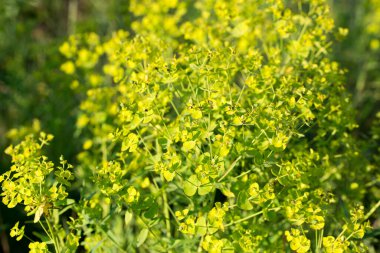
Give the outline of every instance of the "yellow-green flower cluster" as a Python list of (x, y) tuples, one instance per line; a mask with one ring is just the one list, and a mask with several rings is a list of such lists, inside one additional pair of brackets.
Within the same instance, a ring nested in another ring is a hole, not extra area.
[(45, 253), (49, 252), (47, 245), (45, 242), (33, 242), (29, 244), (30, 253)]
[(288, 242), (290, 242), (290, 248), (294, 251), (298, 253), (304, 253), (309, 251), (310, 247), (310, 241), (306, 236), (301, 234), (301, 232), (297, 229), (292, 229), (291, 232), (287, 231), (285, 231), (285, 235)]
[[(165, 203), (170, 198), (181, 199), (179, 192), (186, 199), (172, 204), (175, 210), (195, 210), (178, 217), (177, 230), (187, 236), (207, 236), (208, 240), (230, 241), (226, 228), (233, 232), (235, 228), (246, 229), (252, 221), (259, 225), (262, 219), (272, 219), (270, 213), (276, 210), (286, 221), (282, 230), (288, 229), (285, 225), (306, 226), (313, 231), (323, 231), (329, 216), (329, 205), (333, 203), (334, 180), (342, 180), (334, 176), (346, 169), (340, 165), (345, 158), (340, 152), (348, 147), (337, 141), (343, 138), (350, 142), (348, 132), (355, 127), (347, 100), (343, 95), (342, 72), (337, 63), (329, 60), (330, 35), (334, 30), (334, 23), (329, 14), (329, 7), (324, 0), (302, 1), (222, 1), (201, 0), (196, 2), (186, 1), (131, 1), (133, 33), (118, 31), (108, 41), (102, 42), (97, 39), (90, 45), (88, 38), (93, 34), (74, 37), (61, 47), (65, 56), (83, 71), (76, 71), (73, 80), (84, 91), (77, 123), (84, 139), (83, 150), (78, 157), (81, 162), (79, 176), (88, 182), (87, 175), (96, 175), (87, 187), (93, 184), (109, 199), (123, 199), (125, 204), (144, 217), (156, 217), (157, 213), (145, 209), (162, 202), (164, 220), (156, 229), (163, 226), (167, 232), (171, 226), (170, 209)], [(289, 240), (292, 250), (305, 253), (310, 247), (310, 239), (306, 235), (294, 234)], [(92, 51), (96, 60), (104, 54), (106, 61), (84, 67), (81, 62), (80, 50)], [(264, 247), (266, 240), (256, 240), (251, 249)], [(225, 199), (224, 207), (213, 201), (215, 195)], [(244, 221), (244, 216), (256, 217), (255, 212), (263, 215), (256, 220)], [(153, 184), (142, 188), (143, 179), (148, 177)], [(260, 235), (267, 234), (270, 228), (261, 226)], [(279, 240), (277, 245), (272, 243), (272, 248), (283, 247)], [(205, 250), (212, 251), (211, 247), (203, 246)]]
[(202, 244), (202, 248), (206, 251), (212, 253), (218, 253), (227, 252), (229, 253), (234, 252), (234, 249), (230, 242), (229, 242), (225, 239), (219, 239), (213, 236), (209, 235), (206, 235)]
[[(37, 142), (33, 135), (29, 135), (19, 144), (15, 146), (11, 145), (6, 149), (6, 153), (11, 156), (13, 165), (9, 171), (1, 175), (2, 189), (2, 202), (10, 208), (14, 207), (18, 204), (24, 205), (28, 215), (35, 214), (34, 222), (39, 221), (42, 214), (48, 214), (48, 209), (60, 201), (64, 200), (67, 196), (66, 187), (71, 185), (69, 181), (73, 180), (73, 176), (70, 170), (72, 166), (68, 164), (61, 156), (60, 164), (62, 165), (55, 168), (53, 163), (49, 161), (47, 157), (42, 155), (42, 147), (49, 144), (53, 137), (52, 135), (41, 132)], [(56, 182), (52, 183), (48, 178), (54, 170)]]
[(25, 226), (21, 226), (23, 227), (19, 228), (19, 222), (17, 222), (12, 228), (10, 232), (10, 236), (12, 237), (16, 237), (17, 242), (18, 241), (21, 240), (24, 235), (24, 232)]

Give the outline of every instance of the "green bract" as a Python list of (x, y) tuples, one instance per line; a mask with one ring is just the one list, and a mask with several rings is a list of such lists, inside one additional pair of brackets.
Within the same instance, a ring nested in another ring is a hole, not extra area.
[[(87, 252), (282, 252), (289, 250), (296, 252), (359, 252), (366, 251), (362, 239), (368, 226), (362, 205), (366, 184), (371, 176), (363, 172), (367, 165), (350, 131), (356, 127), (349, 99), (343, 88), (343, 70), (328, 58), (335, 27), (325, 0), (239, 0), (157, 1), (130, 1), (130, 10), (133, 16), (132, 31), (118, 31), (107, 41), (92, 33), (72, 36), (59, 49), (66, 59), (60, 69), (72, 77), (72, 86), (81, 102), (77, 114), (77, 133), (83, 146), (74, 169), (75, 177), (72, 189), (81, 192), (80, 199), (61, 205), (57, 204), (68, 200), (65, 189), (73, 178), (65, 161), (58, 169), (38, 153), (46, 138), (41, 135), (40, 144), (29, 137), (17, 147), (8, 149), (15, 165), (3, 177), (3, 202), (12, 207), (19, 203), (26, 206), (27, 211), (35, 213), (37, 222), (43, 216), (50, 229), (47, 233), (57, 252), (74, 252), (80, 244)], [(73, 210), (66, 225), (55, 207)], [(30, 244), (31, 252), (45, 252), (46, 244)], [(55, 169), (55, 180), (48, 175)]]

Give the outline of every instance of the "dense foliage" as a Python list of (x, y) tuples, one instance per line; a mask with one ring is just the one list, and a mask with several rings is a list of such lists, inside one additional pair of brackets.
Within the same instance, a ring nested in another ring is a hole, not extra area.
[[(238, 0), (160, 1), (130, 1), (131, 29), (115, 31), (109, 39), (92, 32), (72, 35), (59, 48), (63, 61), (60, 67), (79, 105), (75, 110), (75, 142), (79, 146), (76, 161), (66, 161), (64, 157), (49, 159), (44, 153), (44, 148), (54, 141), (53, 135), (42, 132), (37, 121), (33, 127), (10, 131), (8, 136), (21, 141), (8, 147), (5, 152), (12, 158), (12, 166), (0, 178), (2, 182), (2, 202), (10, 208), (21, 205), (42, 229), (39, 239), (29, 243), (30, 252), (236, 252), (366, 252), (371, 247), (371, 226), (368, 220), (378, 206), (378, 157), (369, 155), (376, 153), (380, 124), (372, 128), (373, 142), (364, 143), (353, 134), (357, 126), (350, 98), (344, 87), (344, 70), (330, 57), (332, 44), (346, 36), (348, 31), (343, 28), (335, 28), (326, 0)], [(17, 241), (27, 235), (25, 225), (17, 222), (10, 233)]]

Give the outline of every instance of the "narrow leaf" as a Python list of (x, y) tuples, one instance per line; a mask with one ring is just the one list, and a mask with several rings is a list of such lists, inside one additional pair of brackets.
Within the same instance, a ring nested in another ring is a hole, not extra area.
[(147, 238), (149, 231), (147, 228), (144, 228), (139, 234), (137, 238), (137, 247), (139, 247), (144, 243)]
[(132, 220), (133, 216), (133, 213), (128, 211), (127, 210), (125, 214), (125, 218), (124, 220), (126, 225), (129, 225)]

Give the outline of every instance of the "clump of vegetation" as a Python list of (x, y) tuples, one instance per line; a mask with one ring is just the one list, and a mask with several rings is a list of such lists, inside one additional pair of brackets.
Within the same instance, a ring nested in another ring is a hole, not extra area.
[[(108, 40), (91, 33), (72, 36), (58, 48), (65, 59), (60, 69), (72, 79), (70, 85), (81, 104), (77, 109), (76, 134), (82, 147), (73, 166), (62, 158), (58, 167), (43, 155), (42, 149), (53, 140), (53, 136), (45, 133), (28, 135), (21, 143), (7, 149), (13, 164), (10, 170), (2, 175), (2, 202), (11, 208), (20, 203), (46, 233), (39, 242), (30, 242), (30, 252), (73, 252), (83, 250), (87, 252), (283, 252), (365, 252), (367, 248), (363, 239), (370, 226), (368, 220), (375, 209), (365, 210), (364, 197), (371, 207), (375, 206), (377, 198), (368, 198), (368, 182), (372, 181), (376, 167), (365, 157), (352, 132), (357, 127), (349, 97), (343, 86), (344, 72), (329, 56), (334, 37), (347, 35), (345, 29), (335, 27), (325, 0), (279, 0), (159, 1), (143, 0), (129, 2), (132, 15), (131, 31), (119, 30)], [(17, 223), (10, 234), (20, 240), (24, 234), (24, 226)], [(69, 192), (80, 192), (80, 198), (71, 198)]]

